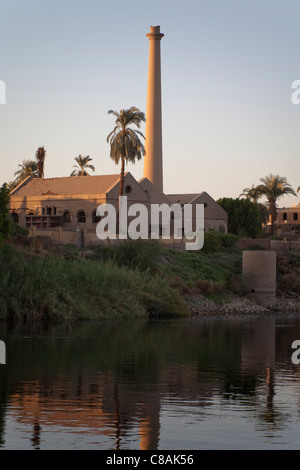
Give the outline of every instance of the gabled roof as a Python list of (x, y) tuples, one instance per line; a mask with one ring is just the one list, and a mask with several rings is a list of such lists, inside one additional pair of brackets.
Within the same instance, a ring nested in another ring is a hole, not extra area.
[(203, 192), (199, 192), (201, 193), (183, 194), (167, 194), (166, 197), (173, 203), (185, 204), (189, 204), (196, 199), (201, 195), (205, 193)]
[(168, 194), (166, 195), (172, 204), (176, 204), (177, 203), (181, 205), (185, 204), (189, 204), (196, 203), (205, 205), (206, 213), (206, 218), (227, 218), (228, 216), (227, 212), (205, 191), (199, 193), (183, 194)]
[(30, 178), (25, 184), (21, 185), (14, 190), (10, 195), (23, 196), (40, 196), (55, 195), (78, 194), (104, 194), (108, 192), (120, 181), (120, 174), (114, 174), (112, 175), (100, 175), (80, 176), (49, 178)]

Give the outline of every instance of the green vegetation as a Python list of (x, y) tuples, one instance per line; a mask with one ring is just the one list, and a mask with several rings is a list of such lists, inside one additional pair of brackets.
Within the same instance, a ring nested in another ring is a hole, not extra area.
[(9, 237), (11, 231), (11, 227), (12, 223), (9, 217), (9, 211), (8, 207), (9, 197), (9, 190), (6, 184), (3, 184), (1, 188), (0, 189), (0, 246), (4, 239), (5, 239)]
[(115, 126), (112, 132), (107, 137), (107, 141), (110, 145), (110, 157), (117, 165), (121, 159), (120, 185), (119, 192), (119, 196), (123, 196), (124, 186), (125, 163), (135, 163), (136, 159), (140, 160), (145, 153), (144, 146), (139, 137), (145, 138), (141, 132), (135, 129), (132, 129), (127, 126), (134, 125), (140, 128), (142, 122), (145, 122), (145, 114), (135, 107), (133, 106), (128, 109), (123, 109), (119, 112), (110, 109), (107, 114), (112, 114), (116, 117)]
[[(258, 206), (260, 211), (261, 221), (264, 225), (267, 221), (267, 216), (269, 213), (271, 222), (271, 233), (274, 234), (274, 224), (277, 217), (277, 200), (285, 195), (292, 195), (297, 196), (295, 191), (287, 181), (286, 177), (282, 177), (278, 175), (269, 174), (265, 177), (260, 179), (261, 184), (255, 186), (253, 183), (251, 188), (244, 188), (243, 192), (240, 195), (240, 197), (244, 196), (247, 200), (251, 201)], [(265, 196), (267, 200), (267, 204), (258, 203), (258, 199)], [(298, 187), (297, 191), (299, 191)]]
[(242, 199), (222, 198), (216, 202), (228, 212), (228, 231), (232, 234), (242, 237), (242, 236), (256, 238), (262, 234), (262, 230), (260, 210), (257, 204), (249, 200), (251, 199)]
[(99, 319), (140, 317), (149, 314), (168, 316), (178, 316), (187, 314), (187, 307), (177, 291), (173, 290), (168, 282), (159, 276), (121, 266), (111, 261), (104, 263), (78, 257), (68, 260), (62, 256), (40, 251), (38, 255), (32, 250), (18, 247), (11, 244), (5, 244), (0, 251), (0, 263), (2, 268), (0, 274), (0, 311), (1, 319), (24, 319), (28, 320), (43, 319)]
[[(129, 240), (113, 247), (98, 246), (83, 252), (75, 247), (60, 247), (54, 243), (37, 238), (27, 238), (17, 229), (17, 236), (3, 244), (0, 249), (0, 319), (29, 321), (34, 320), (46, 320), (121, 319), (153, 316), (159, 318), (188, 316), (190, 312), (189, 303), (190, 296), (199, 294), (218, 302), (225, 302), (242, 293), (242, 250), (235, 245), (237, 237), (231, 234), (205, 233), (204, 249), (196, 252), (173, 250), (155, 241)], [(278, 254), (277, 270), (278, 274), (278, 295), (289, 292), (300, 293), (300, 253), (295, 253)]]
[(300, 253), (289, 252), (291, 253), (277, 254), (277, 270), (278, 290), (278, 294), (280, 295), (287, 292), (294, 292), (300, 295)]
[(89, 163), (93, 159), (89, 156), (85, 156), (79, 155), (73, 159), (76, 161), (77, 165), (73, 165), (73, 168), (75, 168), (70, 175), (71, 176), (89, 176), (89, 174), (86, 169), (90, 169), (94, 172), (95, 171), (95, 167)]

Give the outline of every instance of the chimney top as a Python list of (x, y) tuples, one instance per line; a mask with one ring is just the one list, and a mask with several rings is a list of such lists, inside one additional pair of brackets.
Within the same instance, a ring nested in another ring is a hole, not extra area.
[(160, 33), (160, 26), (150, 26), (150, 32), (153, 33)]
[(150, 39), (160, 40), (164, 35), (164, 34), (160, 32), (160, 26), (150, 26), (150, 31), (146, 36)]

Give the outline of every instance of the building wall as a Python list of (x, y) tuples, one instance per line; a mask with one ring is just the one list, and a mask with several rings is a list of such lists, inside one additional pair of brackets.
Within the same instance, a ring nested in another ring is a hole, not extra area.
[(297, 206), (295, 207), (284, 209), (286, 208), (282, 209), (281, 208), (277, 210), (277, 221), (278, 225), (294, 225), (300, 227), (300, 207)]

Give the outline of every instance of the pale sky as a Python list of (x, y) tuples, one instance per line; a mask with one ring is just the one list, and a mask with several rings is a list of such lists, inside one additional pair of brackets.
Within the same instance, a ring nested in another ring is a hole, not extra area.
[[(259, 179), (271, 173), (285, 176), (295, 190), (300, 186), (300, 106), (292, 103), (292, 82), (300, 79), (300, 0), (126, 0), (105, 1), (96, 0), (0, 0), (0, 79), (6, 83), (6, 104), (0, 104), (0, 146), (1, 166), (0, 185), (14, 179), (14, 173), (23, 159), (34, 159), (37, 148), (42, 145), (46, 148), (45, 177), (70, 176), (76, 155), (90, 155), (96, 168), (95, 174), (119, 173), (119, 169), (110, 158), (106, 138), (114, 125), (114, 118), (106, 113), (110, 109), (120, 110), (134, 105), (146, 113), (147, 79), (150, 25), (159, 25), (165, 36), (161, 42), (164, 193), (178, 193), (207, 191), (213, 198), (238, 197), (244, 188), (259, 183)], [(137, 180), (143, 176), (143, 161), (126, 167)], [(291, 196), (278, 201), (280, 207), (300, 203), (299, 192), (299, 198)]]

